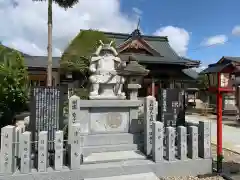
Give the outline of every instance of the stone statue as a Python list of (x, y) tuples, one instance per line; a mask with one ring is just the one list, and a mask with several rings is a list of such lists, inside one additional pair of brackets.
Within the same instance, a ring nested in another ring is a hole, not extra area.
[(122, 90), (125, 79), (121, 76), (118, 75), (116, 70), (122, 67), (126, 67), (126, 63), (122, 62), (118, 55), (117, 51), (111, 46), (112, 42), (109, 44), (105, 44), (104, 45), (102, 41), (100, 41), (101, 44), (97, 49), (90, 61), (90, 65), (89, 69), (92, 74), (89, 78), (90, 82), (92, 83), (90, 95), (90, 99), (126, 99), (125, 94)]

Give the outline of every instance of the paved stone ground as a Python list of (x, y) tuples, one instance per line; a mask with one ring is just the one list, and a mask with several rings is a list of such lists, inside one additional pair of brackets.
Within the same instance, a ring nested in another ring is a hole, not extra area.
[[(233, 121), (225, 119), (223, 121), (223, 148), (229, 149), (233, 151), (238, 152), (240, 155), (240, 138), (238, 138), (240, 134), (240, 128), (236, 126), (238, 122), (231, 120)], [(188, 115), (186, 116), (186, 120), (189, 122), (197, 122), (202, 121), (209, 122), (209, 123), (211, 130), (211, 139), (213, 144), (216, 144), (217, 142), (217, 131), (216, 116), (212, 115), (213, 116), (201, 116), (197, 114), (191, 114), (193, 115)], [(232, 125), (228, 125), (231, 121)], [(236, 123), (235, 124), (235, 125), (232, 124)]]

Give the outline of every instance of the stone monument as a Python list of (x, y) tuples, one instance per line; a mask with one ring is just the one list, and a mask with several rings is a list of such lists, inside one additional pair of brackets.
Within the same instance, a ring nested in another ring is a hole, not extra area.
[(112, 42), (109, 44), (103, 44), (101, 40), (100, 42), (101, 44), (97, 49), (90, 61), (90, 65), (89, 69), (92, 74), (89, 79), (92, 84), (91, 89), (90, 95), (90, 99), (126, 99), (125, 94), (122, 90), (123, 84), (125, 80), (123, 77), (118, 75), (115, 69), (126, 66), (126, 65), (118, 56), (118, 54), (116, 50), (111, 46)]
[(141, 81), (142, 77), (147, 75), (149, 72), (149, 70), (145, 69), (143, 66), (138, 63), (136, 58), (132, 55), (131, 54), (128, 58), (128, 64), (125, 66), (123, 66), (118, 69), (117, 68), (118, 75), (123, 76), (127, 81), (127, 88), (129, 92), (129, 99), (132, 100), (137, 100), (138, 98), (138, 89), (142, 88), (141, 87)]

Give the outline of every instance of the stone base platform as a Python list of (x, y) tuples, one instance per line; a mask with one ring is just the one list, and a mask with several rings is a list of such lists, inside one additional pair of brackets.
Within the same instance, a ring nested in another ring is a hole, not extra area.
[(88, 178), (84, 180), (159, 180), (159, 178), (153, 173), (141, 173), (139, 174), (126, 175), (118, 176), (107, 177), (95, 178)]
[(102, 178), (119, 176), (128, 175), (134, 175), (142, 173), (154, 173), (157, 177), (176, 176), (192, 175), (193, 176), (210, 173), (212, 172), (212, 159), (188, 159), (184, 161), (183, 160), (169, 161), (164, 160), (160, 162), (156, 163), (151, 160), (143, 159), (129, 160), (122, 160), (115, 162), (106, 162), (90, 164), (82, 164), (79, 169), (74, 170), (70, 170), (68, 167), (64, 167), (61, 171), (56, 171), (51, 168), (48, 168), (48, 172), (36, 172), (36, 170), (33, 170), (32, 173), (26, 174), (21, 174), (17, 171), (15, 174), (11, 175), (0, 176), (0, 180), (37, 180), (35, 179), (42, 180), (50, 180), (54, 179), (59, 180), (83, 180), (89, 178)]

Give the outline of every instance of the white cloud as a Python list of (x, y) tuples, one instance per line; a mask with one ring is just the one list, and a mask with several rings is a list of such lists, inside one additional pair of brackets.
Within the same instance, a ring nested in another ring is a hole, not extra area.
[[(120, 0), (105, 0), (101, 1), (93, 0), (80, 1), (74, 8), (66, 10), (59, 8), (55, 3), (53, 6), (53, 49), (54, 55), (59, 55), (71, 40), (78, 34), (80, 29), (98, 29), (106, 31), (121, 32), (129, 33), (136, 28), (137, 20), (136, 12), (130, 15), (120, 12)], [(46, 54), (47, 44), (47, 2), (34, 2), (31, 0), (14, 0), (16, 5), (15, 6), (10, 1), (0, 0), (0, 24), (2, 24), (0, 37), (0, 41), (7, 46), (14, 47), (27, 53), (35, 55), (41, 55)]]
[(139, 8), (135, 7), (132, 8), (133, 12), (134, 12), (138, 15), (141, 15), (142, 13), (142, 12)]
[(190, 39), (190, 35), (188, 31), (182, 28), (171, 26), (167, 26), (159, 29), (154, 33), (154, 35), (163, 36), (168, 36), (169, 42), (169, 43), (171, 46), (179, 55), (184, 56), (186, 55), (188, 48), (189, 41)]
[(235, 26), (232, 30), (232, 34), (238, 36), (240, 35), (240, 25)]
[(199, 73), (208, 67), (204, 65), (200, 65), (200, 67), (196, 68), (191, 68), (194, 70)]
[(219, 45), (224, 44), (228, 41), (228, 37), (225, 35), (218, 35), (210, 37), (209, 37), (205, 39), (204, 40), (201, 44), (204, 46), (206, 46)]

